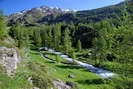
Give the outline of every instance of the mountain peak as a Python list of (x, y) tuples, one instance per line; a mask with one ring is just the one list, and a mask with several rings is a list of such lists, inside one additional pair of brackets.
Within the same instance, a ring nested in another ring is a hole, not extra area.
[(14, 16), (19, 15), (20, 17), (20, 15), (24, 16), (22, 15), (31, 14), (29, 15), (38, 14), (42, 14), (40, 15), (45, 16), (55, 14), (60, 14), (67, 13), (76, 12), (76, 10), (64, 9), (63, 9), (56, 7), (42, 6), (41, 6), (37, 8), (33, 8), (28, 10), (23, 10), (14, 14), (10, 15), (12, 16), (16, 15)]
[[(39, 6), (41, 7), (33, 8), (28, 10), (24, 10), (11, 15), (10, 15), (8, 20), (14, 23), (17, 21), (26, 21), (27, 24), (29, 21), (35, 22), (44, 17), (47, 16), (55, 15), (60, 14), (72, 13), (76, 11), (68, 9), (63, 9), (56, 7), (43, 6)], [(25, 22), (24, 23), (25, 25)]]

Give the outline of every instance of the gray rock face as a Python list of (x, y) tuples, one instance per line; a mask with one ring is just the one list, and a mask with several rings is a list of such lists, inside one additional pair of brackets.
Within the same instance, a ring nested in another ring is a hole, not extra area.
[(67, 85), (75, 89), (79, 89), (75, 87), (77, 86), (75, 83), (67, 81), (66, 84)]
[(72, 89), (71, 86), (70, 86), (66, 84), (62, 81), (60, 80), (55, 80), (57, 81), (53, 81), (53, 86), (54, 84), (55, 88), (60, 89)]
[(0, 47), (0, 64), (5, 70), (8, 75), (13, 75), (14, 74), (17, 67), (17, 63), (20, 62), (21, 59), (15, 48), (12, 48)]

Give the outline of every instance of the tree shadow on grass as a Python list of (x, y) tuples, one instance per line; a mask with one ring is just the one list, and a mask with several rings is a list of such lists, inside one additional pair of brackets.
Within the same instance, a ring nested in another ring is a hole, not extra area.
[(82, 67), (81, 66), (73, 65), (56, 65), (57, 67), (65, 69), (81, 69)]
[(108, 83), (107, 80), (99, 78), (100, 79), (93, 79), (81, 80), (75, 81), (80, 84), (88, 85), (93, 84), (91, 85), (103, 84), (107, 84)]
[(37, 51), (33, 51), (29, 53), (37, 55), (40, 53)]
[(55, 64), (55, 61), (46, 61), (45, 63)]
[(45, 55), (52, 55), (56, 56), (56, 54), (52, 53), (42, 53)]

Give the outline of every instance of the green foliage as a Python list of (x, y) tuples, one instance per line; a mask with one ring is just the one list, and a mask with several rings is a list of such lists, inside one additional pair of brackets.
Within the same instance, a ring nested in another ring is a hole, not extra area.
[(19, 88), (23, 89), (28, 88), (32, 88), (32, 87), (27, 80), (27, 74), (26, 76), (23, 72), (23, 74), (21, 73), (17, 73), (15, 76), (11, 77), (10, 77), (2, 72), (1, 74), (0, 72), (0, 80), (1, 84), (0, 82), (0, 88), (3, 89), (9, 89), (7, 88), (16, 89), (21, 89)]
[(54, 48), (57, 50), (59, 50), (59, 46), (61, 43), (61, 28), (60, 24), (56, 24), (53, 28), (53, 39), (54, 37), (53, 42)]
[[(79, 77), (71, 81), (75, 81), (84, 88), (93, 87), (89, 84), (98, 84), (96, 88), (103, 89), (132, 89), (131, 82), (132, 84), (132, 80), (129, 80), (132, 72), (133, 54), (133, 25), (132, 16), (133, 18), (132, 11), (132, 6), (126, 6), (131, 4), (127, 2), (116, 6), (112, 6), (104, 8), (100, 8), (96, 10), (88, 11), (79, 11), (74, 14), (72, 13), (65, 14), (53, 16), (45, 16), (43, 23), (44, 24), (36, 23), (38, 16), (41, 20), (41, 14), (38, 13), (35, 17), (35, 19), (31, 17), (24, 17), (28, 25), (25, 28), (25, 21), (23, 25), (21, 23), (24, 21), (16, 21), (14, 25), (11, 26), (11, 29), (9, 29), (9, 35), (15, 40), (16, 44), (20, 49), (24, 48), (28, 49), (30, 44), (35, 49), (42, 46), (46, 46), (62, 52), (68, 55), (74, 59), (78, 59), (85, 62), (89, 62), (89, 63), (99, 67), (103, 67), (119, 74), (127, 77), (128, 78), (115, 79), (111, 81), (99, 79), (90, 79), (91, 73), (88, 79), (88, 73), (79, 70), (71, 69), (65, 70), (72, 67), (61, 64), (61, 68), (59, 64), (52, 65), (54, 64), (47, 64), (57, 69), (57, 71), (51, 73), (66, 81), (66, 77), (69, 73), (73, 73)], [(0, 86), (2, 86), (2, 89), (6, 88), (10, 88), (17, 89), (17, 83), (19, 88), (23, 86), (31, 86), (27, 83), (27, 79), (29, 76), (32, 77), (33, 82), (33, 86), (35, 86), (43, 89), (43, 88), (47, 89), (47, 86), (51, 86), (51, 79), (47, 78), (49, 77), (45, 66), (41, 60), (37, 59), (42, 62), (40, 63), (31, 61), (31, 62), (26, 63), (24, 69), (29, 72), (22, 71), (18, 73), (16, 79), (9, 78), (8, 76), (2, 75), (0, 80), (3, 82)], [(3, 16), (0, 16), (0, 45), (9, 47), (13, 47), (13, 46), (1, 40), (8, 36), (7, 31), (7, 27)], [(57, 55), (51, 55), (49, 56), (55, 58), (58, 63), (61, 63), (61, 58)], [(19, 81), (19, 75), (23, 79)], [(22, 55), (26, 54), (22, 50)], [(7, 82), (11, 84), (3, 85)], [(85, 77), (81, 76), (85, 73)], [(14, 81), (13, 84), (9, 82)], [(75, 52), (76, 49), (79, 52)], [(2, 69), (0, 66), (0, 72)], [(103, 83), (103, 86), (99, 85)], [(45, 22), (48, 23), (49, 24), (45, 24)], [(97, 22), (99, 23), (92, 23)], [(79, 74), (76, 73), (79, 72)]]
[(133, 80), (126, 77), (117, 77), (119, 78), (114, 78), (111, 83), (111, 85), (113, 85), (115, 89), (132, 89), (133, 87), (132, 85), (133, 81)]
[(75, 52), (73, 50), (70, 54), (70, 55), (74, 60), (76, 57)]
[(52, 80), (49, 78), (50, 76), (49, 77), (46, 69), (46, 66), (44, 64), (37, 62), (29, 62), (28, 65), (28, 67), (31, 72), (30, 77), (31, 75), (31, 80), (33, 81), (33, 85), (37, 87), (42, 89), (46, 89), (51, 86), (52, 86)]
[(35, 30), (34, 33), (33, 37), (34, 35), (34, 41), (36, 46), (40, 47), (42, 42), (41, 35), (40, 34), (40, 30)]
[[(105, 68), (113, 70), (116, 72), (118, 72), (124, 75), (129, 76), (132, 68), (131, 67), (127, 68), (132, 62), (133, 55), (132, 51), (133, 49), (132, 45), (133, 43), (131, 39), (133, 38), (133, 31), (132, 29), (133, 25), (130, 23), (133, 22), (129, 18), (131, 15), (126, 12), (128, 11), (124, 11), (122, 17), (120, 17), (120, 22), (119, 26), (116, 26), (111, 19), (105, 20), (99, 23), (94, 24), (94, 29), (95, 27), (98, 31), (99, 36), (95, 38), (95, 40), (93, 42), (93, 46), (94, 46), (92, 54), (93, 57), (92, 58), (96, 60), (96, 65), (98, 66), (103, 65), (103, 62), (109, 61), (113, 63), (114, 62), (118, 63), (118, 65), (120, 65), (124, 64), (126, 66), (121, 67), (117, 66), (114, 67), (116, 68), (107, 67), (109, 68), (105, 67)], [(114, 69), (118, 69), (117, 71)]]
[(63, 43), (63, 49), (65, 53), (65, 54), (69, 54), (69, 52), (71, 52), (72, 47), (71, 38), (69, 34), (70, 34), (70, 32), (68, 28), (66, 28), (64, 32)]
[(0, 46), (4, 46), (10, 48), (15, 47), (13, 44), (3, 41), (0, 40)]
[(3, 38), (7, 37), (7, 29), (5, 19), (1, 14), (0, 16), (0, 39), (5, 39)]
[[(132, 89), (132, 82), (133, 82), (132, 78), (122, 77), (120, 76), (115, 78), (107, 79), (100, 78), (94, 74), (85, 70), (78, 66), (69, 64), (69, 65), (64, 64), (60, 64), (52, 63), (47, 60), (43, 60), (46, 62), (42, 62), (49, 66), (51, 70), (50, 70), (54, 77), (55, 75), (56, 77), (61, 79), (67, 82), (70, 81), (68, 82), (72, 82), (76, 83), (79, 88), (84, 89)], [(66, 77), (71, 74), (76, 76), (76, 78), (72, 78), (72, 79)], [(49, 53), (48, 55), (50, 58), (55, 58), (57, 57), (56, 56)], [(119, 65), (121, 64), (116, 64), (114, 63), (115, 68), (114, 66), (113, 69), (117, 68), (117, 66), (121, 66)], [(124, 66), (125, 65), (121, 65), (123, 68)], [(112, 62), (108, 63), (109, 64)], [(55, 57), (52, 57), (54, 56), (55, 56)], [(76, 89), (78, 89), (77, 87)]]
[(59, 55), (56, 55), (56, 62), (59, 63), (62, 61), (62, 60)]
[(48, 36), (48, 47), (53, 48), (53, 40), (52, 29), (51, 30), (49, 25)]
[(79, 41), (78, 39), (77, 46), (78, 51), (81, 51), (82, 47), (80, 39)]
[(19, 23), (11, 27), (10, 31), (9, 32), (10, 36), (14, 38), (16, 43), (16, 46), (20, 48), (24, 48), (29, 46), (30, 41), (29, 40), (29, 33), (27, 29), (28, 28), (21, 26)]
[(51, 42), (52, 44), (52, 37), (51, 33), (52, 35), (50, 26), (47, 26), (45, 25), (38, 28), (42, 29), (40, 30), (40, 34), (42, 41), (42, 46), (52, 47), (50, 46), (52, 46)]

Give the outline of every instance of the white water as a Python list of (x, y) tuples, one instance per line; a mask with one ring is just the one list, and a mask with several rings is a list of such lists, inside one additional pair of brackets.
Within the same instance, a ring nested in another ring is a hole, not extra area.
[(94, 73), (95, 73), (103, 78), (109, 78), (115, 76), (116, 76), (116, 74), (110, 71), (106, 70), (105, 70), (101, 68), (93, 67), (95, 66), (85, 63), (84, 63), (80, 61), (74, 60), (76, 59), (69, 58), (69, 56), (63, 54), (63, 53), (55, 51), (55, 50), (45, 47), (43, 47), (38, 50), (40, 50), (44, 49), (45, 50), (49, 51), (49, 52), (57, 55), (61, 55), (59, 56), (62, 57), (64, 59), (65, 59), (70, 62), (74, 62), (83, 67)]

